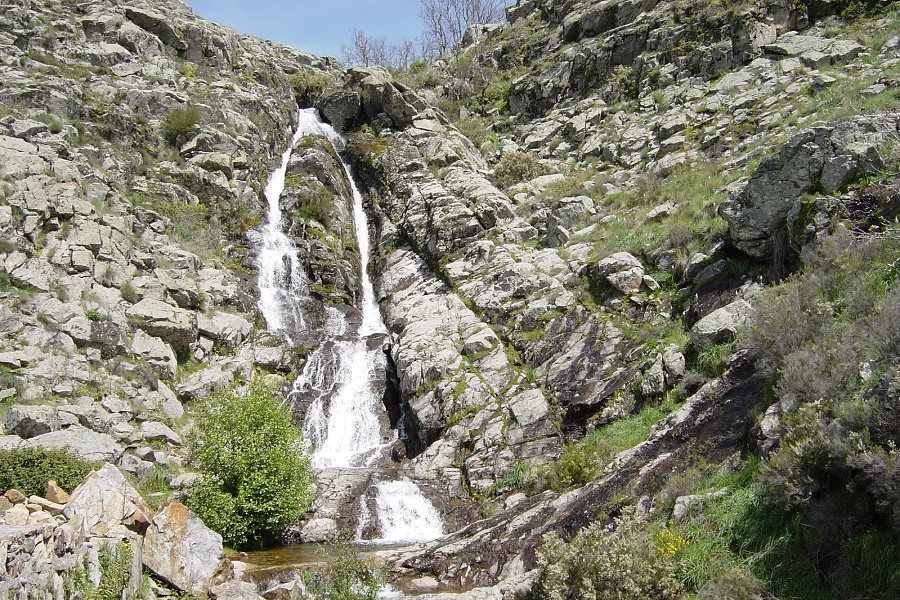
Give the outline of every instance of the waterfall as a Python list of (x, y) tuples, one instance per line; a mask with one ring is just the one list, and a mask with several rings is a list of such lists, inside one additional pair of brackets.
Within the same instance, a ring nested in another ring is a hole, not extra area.
[(259, 297), (258, 307), (265, 318), (270, 331), (281, 333), (290, 341), (295, 332), (303, 331), (306, 327), (298, 300), (307, 295), (307, 281), (299, 262), (296, 245), (283, 232), (282, 214), (279, 201), (285, 185), (285, 177), (293, 147), (305, 133), (301, 118), (286, 150), (282, 154), (280, 166), (273, 171), (264, 190), (264, 195), (268, 204), (267, 221), (259, 233), (259, 251), (257, 256)]
[[(353, 195), (353, 223), (359, 248), (362, 297), (360, 302), (361, 324), (357, 332), (349, 331), (344, 314), (333, 307), (326, 308), (323, 332), (327, 339), (310, 354), (302, 372), (295, 381), (292, 396), (310, 399), (303, 421), (303, 432), (313, 446), (313, 468), (358, 468), (373, 467), (397, 438), (397, 434), (383, 426), (381, 416), (384, 412), (378, 385), (383, 384), (386, 358), (382, 349), (383, 336), (387, 333), (368, 272), (370, 249), (368, 226), (361, 195), (347, 163), (340, 159)], [(285, 175), (293, 146), (305, 135), (322, 136), (335, 146), (343, 145), (343, 138), (330, 126), (321, 122), (315, 109), (300, 110), (297, 130), (282, 158), (282, 165), (273, 172), (265, 193), (269, 206), (268, 221), (261, 233), (259, 260), (260, 307), (271, 331), (281, 332), (290, 341), (290, 332), (306, 330), (300, 303), (307, 297), (307, 283), (299, 262), (295, 245), (283, 232), (279, 199), (284, 187)], [(390, 542), (431, 540), (443, 535), (439, 514), (412, 481), (405, 479), (381, 482), (375, 486), (375, 503), (381, 541)], [(367, 508), (358, 531), (363, 532)]]

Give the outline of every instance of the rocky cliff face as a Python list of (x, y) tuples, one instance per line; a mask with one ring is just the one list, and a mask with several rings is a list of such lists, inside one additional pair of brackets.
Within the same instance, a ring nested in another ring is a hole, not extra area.
[[(521, 0), (509, 9), (509, 23), (471, 29), (458, 53), (416, 74), (392, 74), (381, 68), (352, 68), (203, 22), (180, 2), (4, 1), (0, 35), (0, 154), (2, 255), (0, 384), (6, 427), (0, 448), (68, 446), (87, 459), (112, 462), (141, 479), (186, 468), (181, 438), (193, 399), (258, 372), (286, 390), (321, 337), (328, 304), (354, 318), (360, 287), (347, 178), (330, 145), (311, 137), (296, 144), (281, 205), (311, 286), (304, 308), (311, 325), (292, 348), (267, 331), (256, 306), (254, 246), (264, 211), (261, 189), (291, 133), (297, 106), (314, 106), (348, 138), (347, 151), (364, 189), (374, 242), (374, 282), (387, 334), (386, 403), (407, 428), (405, 449), (393, 452), (398, 470), (422, 483), (456, 533), (394, 560), (397, 566), (432, 573), (445, 582), (486, 585), (521, 576), (536, 566), (534, 550), (545, 532), (573, 533), (592, 520), (631, 504), (648, 505), (672, 474), (686, 471), (701, 457), (722, 464), (775, 430), (755, 423), (770, 403), (752, 356), (732, 353), (734, 333), (753, 316), (752, 301), (764, 284), (782, 275), (861, 198), (850, 186), (883, 169), (898, 133), (896, 85), (900, 46), (896, 38), (874, 40), (834, 16), (848, 2), (698, 2)], [(573, 476), (572, 449), (587, 434), (664, 401), (684, 402), (632, 448)], [(324, 472), (313, 522), (341, 519), (366, 482), (339, 472)], [(897, 216), (890, 192), (877, 196), (879, 218)], [(538, 494), (521, 495), (523, 473), (539, 474)], [(877, 26), (896, 32), (897, 18), (888, 14)], [(327, 539), (340, 533), (331, 528), (306, 537)], [(850, 212), (854, 224), (872, 217)]]

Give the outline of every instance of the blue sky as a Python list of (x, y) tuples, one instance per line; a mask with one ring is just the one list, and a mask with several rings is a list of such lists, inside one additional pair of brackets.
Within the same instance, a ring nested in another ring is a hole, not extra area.
[(341, 45), (350, 43), (350, 30), (355, 27), (374, 37), (386, 37), (391, 44), (419, 36), (422, 28), (419, 16), (419, 0), (184, 0), (196, 14), (208, 20), (230, 27), (243, 34), (249, 34), (283, 43), (317, 55), (340, 56)]

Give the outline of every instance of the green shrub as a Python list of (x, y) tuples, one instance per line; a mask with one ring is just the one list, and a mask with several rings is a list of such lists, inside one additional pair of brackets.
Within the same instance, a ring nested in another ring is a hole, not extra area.
[(120, 288), (120, 292), (123, 299), (124, 300), (132, 304), (136, 303), (138, 301), (138, 297), (137, 292), (133, 286), (130, 282), (124, 282)]
[(257, 376), (242, 393), (234, 387), (212, 394), (199, 404), (195, 413), (195, 425), (189, 438), (192, 459), (203, 478), (189, 490), (188, 504), (208, 526), (222, 534), (226, 544), (236, 547), (257, 546), (269, 539), (281, 525), (298, 517), (307, 510), (312, 500), (311, 471), (308, 449), (291, 419), (289, 410), (273, 395), (273, 391)]
[(0, 451), (0, 490), (16, 489), (27, 495), (44, 495), (48, 480), (55, 480), (62, 489), (70, 491), (80, 484), (89, 472), (98, 466), (83, 460), (65, 450), (47, 450), (34, 448), (32, 449), (13, 449)]
[(505, 111), (508, 106), (509, 91), (511, 86), (511, 79), (499, 78), (491, 81), (486, 87), (484, 91), (484, 98), (487, 103), (501, 112)]
[(335, 600), (376, 600), (381, 587), (383, 578), (377, 569), (359, 559), (357, 555), (350, 548), (342, 548), (334, 558), (325, 566), (312, 571), (306, 571), (302, 573), (303, 581), (311, 597)]
[(132, 554), (130, 545), (126, 541), (114, 545), (110, 544), (103, 544), (99, 551), (100, 579), (92, 600), (119, 600), (128, 584), (130, 579), (132, 562)]
[(328, 189), (321, 185), (312, 184), (296, 190), (298, 201), (292, 213), (293, 219), (314, 220), (320, 223), (327, 229), (332, 223), (332, 213), (335, 209), (334, 196)]
[(508, 188), (518, 183), (524, 182), (549, 173), (550, 169), (541, 163), (534, 155), (517, 151), (511, 151), (503, 154), (495, 169), (494, 175), (500, 188)]
[(611, 527), (601, 519), (584, 528), (568, 543), (564, 542), (554, 533), (545, 536), (543, 546), (536, 551), (541, 571), (529, 597), (533, 599), (576, 600), (591, 598), (609, 600), (634, 600), (679, 598), (683, 590), (678, 573), (684, 539), (674, 536), (669, 529), (657, 530), (645, 518), (632, 513), (627, 513), (615, 520)]
[(190, 133), (200, 121), (202, 116), (198, 107), (191, 105), (171, 109), (163, 119), (163, 125), (165, 138), (171, 143), (175, 143), (178, 137)]
[(775, 287), (765, 290), (756, 301), (757, 316), (746, 344), (759, 354), (761, 368), (774, 380), (774, 395), (788, 410), (782, 416), (783, 436), (771, 459), (767, 479), (785, 506), (802, 509), (847, 487), (855, 493), (854, 511), (887, 520), (900, 532), (900, 511), (890, 508), (900, 502), (900, 420), (891, 415), (897, 411), (897, 352), (900, 347), (900, 298), (895, 265), (900, 246), (896, 240), (856, 240), (848, 232), (839, 232), (803, 255), (804, 271)]
[(8, 254), (13, 252), (17, 250), (17, 245), (12, 241), (4, 238), (0, 238), (0, 253)]
[(295, 96), (303, 104), (308, 104), (325, 90), (333, 84), (332, 79), (323, 73), (319, 73), (309, 70), (303, 70), (291, 79), (291, 86)]
[(191, 79), (195, 78), (197, 74), (196, 66), (190, 63), (184, 63), (178, 70), (179, 73), (186, 78)]

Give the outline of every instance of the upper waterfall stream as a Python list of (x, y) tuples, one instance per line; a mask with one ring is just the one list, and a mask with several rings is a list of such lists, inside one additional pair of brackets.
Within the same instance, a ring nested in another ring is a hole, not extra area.
[[(384, 425), (385, 410), (377, 384), (381, 384), (387, 361), (381, 346), (387, 329), (381, 317), (368, 269), (370, 248), (368, 225), (361, 195), (348, 164), (340, 158), (352, 195), (352, 217), (360, 257), (361, 323), (355, 332), (342, 312), (332, 307), (326, 308), (321, 343), (309, 356), (302, 372), (295, 380), (292, 395), (311, 399), (303, 420), (303, 433), (313, 446), (313, 468), (373, 468), (396, 440), (398, 435)], [(315, 108), (299, 111), (297, 129), (279, 167), (272, 174), (264, 194), (269, 204), (268, 220), (260, 235), (259, 266), (260, 308), (271, 330), (282, 334), (291, 343), (292, 333), (310, 330), (302, 311), (302, 304), (308, 297), (308, 284), (299, 260), (297, 247), (284, 233), (279, 201), (284, 189), (286, 174), (293, 148), (301, 138), (311, 135), (323, 137), (339, 151), (344, 139), (332, 128), (321, 121)], [(376, 541), (420, 541), (440, 537), (443, 531), (439, 515), (412, 481), (405, 479), (394, 482), (381, 480), (374, 486), (375, 509), (380, 535)], [(359, 539), (369, 518), (367, 509), (360, 514)]]

